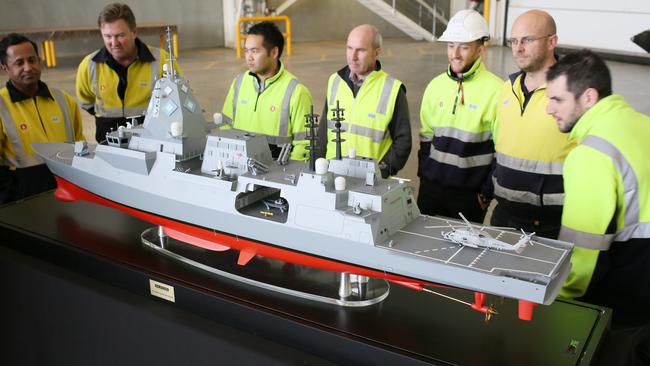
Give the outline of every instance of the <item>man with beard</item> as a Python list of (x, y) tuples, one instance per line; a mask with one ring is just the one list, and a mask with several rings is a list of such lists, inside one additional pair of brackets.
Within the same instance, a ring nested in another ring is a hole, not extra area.
[(504, 85), (499, 98), (499, 106), (494, 133), (496, 164), (492, 178), (497, 205), (492, 215), (491, 224), (495, 226), (513, 227), (536, 233), (540, 236), (556, 239), (559, 233), (564, 195), (562, 173), (564, 159), (575, 144), (567, 135), (559, 132), (552, 117), (546, 114), (545, 110), (548, 100), (546, 92), (546, 71), (557, 61), (554, 52), (557, 43), (556, 26), (554, 20), (548, 13), (538, 10), (530, 10), (519, 16), (514, 22), (508, 44), (521, 71), (511, 75)]
[(0, 41), (0, 66), (9, 78), (5, 88), (0, 89), (0, 204), (9, 202), (55, 188), (56, 184), (52, 174), (30, 145), (35, 142), (71, 142), (83, 140), (80, 112), (75, 100), (63, 91), (49, 87), (40, 80), (42, 68), (36, 44), (24, 36), (12, 33)]
[(589, 51), (584, 50), (566, 56), (548, 71), (548, 113), (554, 117), (560, 130), (581, 143), (567, 156), (564, 166), (565, 201), (560, 239), (576, 244), (572, 257), (572, 268), (561, 294), (571, 298), (580, 297), (584, 301), (614, 308), (614, 319), (618, 324), (649, 323), (650, 316), (642, 304), (650, 301), (650, 206), (650, 165), (647, 160), (650, 155), (650, 117), (635, 111), (620, 95), (612, 94), (610, 72), (601, 58)]
[(494, 157), (494, 147), (490, 132), (496, 118), (497, 99), (503, 80), (487, 70), (481, 59), (486, 50), (485, 42), (489, 39), (489, 28), (482, 16), (474, 10), (462, 10), (452, 17), (446, 30), (438, 40), (447, 43), (447, 53), (449, 61), (447, 72), (440, 74), (430, 82), (424, 93), (420, 113), (421, 126), (420, 135), (419, 168), (420, 185), (418, 197), (418, 206), (423, 214), (456, 217), (460, 211), (471, 221), (482, 222), (490, 199), (481, 193), (489, 178)]
[(266, 136), (273, 157), (278, 158), (284, 144), (292, 143), (292, 150), (290, 156), (292, 160), (306, 160), (310, 152), (305, 148), (310, 144), (306, 138), (305, 115), (311, 112), (312, 98), (308, 89), (298, 81), (296, 77), (288, 71), (280, 60), (284, 46), (284, 37), (276, 25), (270, 22), (261, 22), (249, 28), (244, 47), (244, 53), (248, 70), (240, 74), (233, 80), (223, 105), (222, 112), (227, 121), (235, 128)]
[(378, 161), (382, 177), (386, 178), (395, 174), (404, 167), (411, 150), (411, 138), (410, 119), (405, 87), (401, 82), (384, 72), (378, 59), (381, 52), (382, 37), (376, 27), (366, 24), (355, 27), (348, 35), (346, 47), (347, 66), (330, 76), (328, 83), (327, 98), (319, 127), (318, 140), (320, 154), (329, 159), (336, 157), (336, 134), (331, 130), (335, 128), (332, 111), (338, 106), (345, 110), (341, 130), (341, 151), (343, 156), (348, 155), (351, 148), (356, 150), (356, 155)]

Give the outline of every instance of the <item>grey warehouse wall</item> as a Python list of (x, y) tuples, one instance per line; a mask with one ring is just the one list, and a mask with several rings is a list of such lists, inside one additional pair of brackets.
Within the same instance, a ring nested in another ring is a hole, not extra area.
[[(293, 39), (299, 41), (345, 40), (349, 31), (356, 25), (367, 23), (375, 25), (380, 31), (384, 37), (406, 37), (404, 33), (356, 1), (352, 0), (299, 0), (282, 14), (288, 15), (292, 21)], [(278, 4), (280, 1), (273, 1), (272, 4)]]
[[(179, 47), (183, 49), (212, 47), (223, 47), (223, 9), (221, 0), (139, 0), (135, 1), (121, 0), (129, 5), (134, 12), (138, 22), (166, 21), (176, 23), (179, 29)], [(112, 1), (100, 0), (2, 0), (0, 15), (0, 29), (7, 30), (30, 28), (89, 25), (96, 24), (97, 17), (101, 9)], [(61, 56), (86, 54), (102, 46), (102, 40), (98, 37), (73, 38), (56, 42), (57, 55)], [(158, 37), (144, 37), (143, 39), (153, 45), (158, 45)]]

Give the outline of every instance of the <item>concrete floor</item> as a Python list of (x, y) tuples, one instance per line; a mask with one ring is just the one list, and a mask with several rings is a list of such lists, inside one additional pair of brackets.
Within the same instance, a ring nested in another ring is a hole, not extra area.
[[(444, 71), (447, 65), (446, 48), (445, 44), (418, 42), (405, 38), (386, 39), (380, 59), (385, 71), (399, 79), (406, 85), (410, 111), (413, 137), (413, 149), (406, 167), (400, 172), (399, 176), (413, 180), (413, 186), (417, 186), (417, 158), (419, 123), (419, 111), (422, 95), (427, 84), (434, 76)], [(246, 68), (243, 61), (236, 58), (235, 51), (231, 49), (215, 48), (182, 51), (179, 63), (205, 113), (206, 119), (211, 120), (213, 113), (220, 111), (232, 79)], [(284, 55), (282, 59), (288, 69), (298, 77), (311, 91), (317, 113), (322, 110), (329, 75), (345, 65), (345, 45), (344, 41), (294, 43), (293, 56)], [(614, 92), (621, 94), (636, 108), (646, 114), (650, 114), (650, 105), (647, 101), (650, 94), (650, 66), (609, 62), (612, 73)], [(81, 57), (61, 60), (57, 68), (44, 70), (42, 79), (49, 84), (60, 88), (73, 95), (77, 64)], [(494, 46), (489, 48), (485, 62), (490, 70), (503, 78), (516, 70), (509, 48)], [(94, 141), (94, 119), (83, 111), (84, 133), (89, 141)]]

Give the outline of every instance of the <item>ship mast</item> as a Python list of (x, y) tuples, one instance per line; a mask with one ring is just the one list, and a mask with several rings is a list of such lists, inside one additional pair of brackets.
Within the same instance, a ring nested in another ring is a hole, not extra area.
[(337, 136), (331, 141), (336, 143), (336, 159), (341, 161), (342, 157), (341, 148), (341, 143), (345, 141), (344, 139), (341, 139), (341, 121), (344, 121), (346, 119), (343, 116), (345, 108), (340, 108), (339, 101), (338, 99), (336, 102), (336, 108), (332, 110), (333, 118), (334, 122), (335, 122), (333, 130)]
[(310, 113), (305, 115), (305, 126), (307, 129), (308, 134), (309, 146), (305, 147), (309, 150), (309, 166), (310, 171), (315, 171), (316, 150), (317, 146), (316, 141), (316, 132), (318, 125), (318, 121), (319, 115), (314, 113), (312, 104)]
[(168, 72), (169, 78), (173, 81), (177, 80), (176, 79), (176, 72), (174, 66), (174, 56), (173, 51), (172, 40), (171, 27), (167, 26), (166, 29), (166, 41), (167, 51), (169, 55), (168, 62)]

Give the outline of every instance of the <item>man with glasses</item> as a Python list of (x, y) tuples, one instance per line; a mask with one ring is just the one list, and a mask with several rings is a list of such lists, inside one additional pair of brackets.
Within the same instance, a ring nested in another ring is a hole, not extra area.
[(496, 154), (496, 164), (492, 179), (494, 186), (494, 195), (498, 203), (491, 218), (491, 225), (520, 228), (544, 237), (557, 238), (559, 234), (564, 196), (562, 173), (564, 159), (575, 144), (567, 135), (559, 132), (554, 120), (544, 111), (548, 101), (546, 90), (546, 72), (557, 61), (554, 52), (557, 43), (556, 26), (554, 20), (548, 13), (538, 10), (531, 10), (522, 14), (515, 20), (508, 43), (520, 71), (511, 75), (502, 88), (496, 122), (493, 132)]
[(419, 168), (420, 186), (418, 197), (418, 206), (423, 214), (456, 217), (460, 211), (471, 221), (483, 222), (488, 201), (481, 192), (490, 177), (491, 167), (494, 157), (494, 147), (491, 130), (496, 117), (497, 99), (503, 80), (487, 70), (481, 59), (486, 50), (486, 42), (490, 36), (488, 27), (482, 15), (473, 10), (462, 10), (451, 18), (447, 28), (438, 41), (447, 42), (447, 53), (449, 64), (447, 71), (433, 78), (424, 92), (420, 114), (421, 127), (420, 132)]

